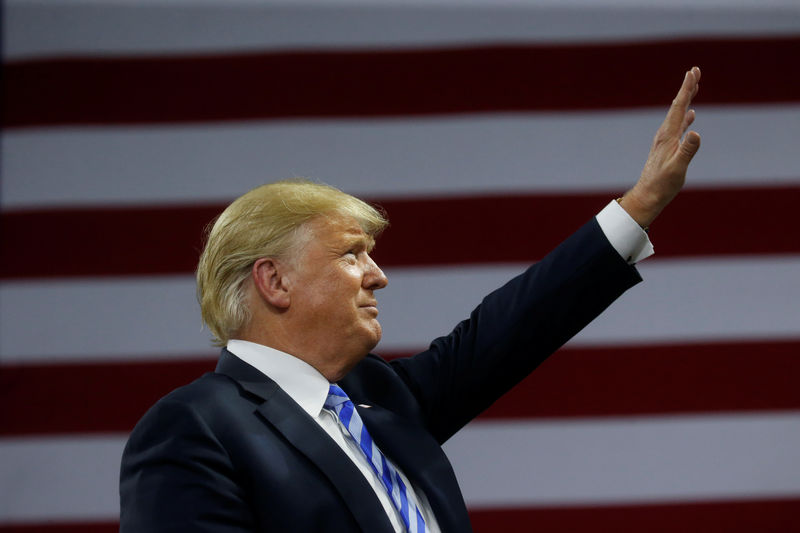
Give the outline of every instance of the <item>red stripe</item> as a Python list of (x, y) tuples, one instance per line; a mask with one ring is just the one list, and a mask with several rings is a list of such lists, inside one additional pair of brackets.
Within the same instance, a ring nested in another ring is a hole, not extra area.
[(0, 365), (0, 402), (11, 407), (0, 411), (0, 435), (77, 433), (82, 432), (130, 431), (150, 406), (171, 390), (187, 383), (214, 369), (216, 362), (213, 358), (155, 362), (98, 363), (35, 365)]
[(577, 45), (531, 45), (403, 50), (275, 52), (214, 56), (75, 58), (6, 62), (3, 107), (6, 127), (84, 124), (153, 123), (285, 118), (294, 117), (392, 116), (447, 113), (625, 108), (667, 105), (680, 82), (681, 73), (694, 63), (702, 66), (705, 73), (700, 102), (720, 104), (794, 102), (800, 100), (800, 73), (795, 64), (800, 52), (800, 37), (783, 38), (670, 40), (661, 42)]
[(665, 504), (616, 505), (599, 506), (471, 510), (470, 515), (474, 530), (480, 532), (527, 533), (533, 531), (552, 533), (577, 533), (581, 532), (602, 533), (638, 532), (659, 533), (693, 532), (714, 533), (787, 533), (800, 531), (800, 499), (774, 499), (759, 501), (730, 501)]
[(225, 206), (160, 206), (137, 208), (103, 208), (39, 210), (0, 213), (0, 279), (75, 276), (188, 273), (195, 270), (202, 245), (203, 229)]
[(68, 523), (48, 522), (46, 523), (38, 523), (11, 525), (0, 525), (0, 533), (119, 533), (119, 522), (100, 522)]
[(658, 414), (796, 409), (800, 407), (800, 396), (797, 385), (800, 375), (800, 340), (779, 342), (746, 342), (567, 349), (546, 361), (524, 381), (489, 408), (482, 416), (490, 418), (575, 417)]
[[(203, 229), (225, 206), (219, 205), (134, 208), (14, 211), (0, 214), (0, 279), (86, 276), (193, 273), (197, 263)], [(576, 195), (541, 195), (493, 196), (434, 199), (397, 199), (378, 201), (388, 212), (392, 224), (379, 241), (373, 257), (383, 267), (481, 263), (532, 262), (540, 258), (615, 196), (611, 192)], [(786, 229), (796, 226), (795, 211), (800, 202), (800, 187), (685, 190), (654, 224), (650, 234), (658, 248), (658, 257), (775, 254), (795, 254), (800, 252), (800, 239)]]
[[(470, 509), (470, 516), (474, 531), (482, 532), (527, 533), (531, 531), (540, 531), (550, 533), (592, 533), (645, 531), (649, 533), (701, 532), (708, 533), (784, 533), (800, 531), (800, 499), (770, 499), (766, 500), (642, 504), (634, 505), (574, 506), (535, 508), (508, 508)], [(72, 524), (45, 523), (25, 525), (0, 525), (0, 533), (110, 533), (118, 531), (119, 523), (94, 523)]]
[[(800, 378), (800, 340), (781, 342), (759, 342), (719, 344), (566, 349), (543, 364), (540, 368), (481, 416), (492, 418), (572, 417), (798, 409), (800, 405), (797, 383)], [(214, 368), (214, 360), (204, 359), (185, 361), (35, 365), (8, 365), (0, 367), (0, 404), (14, 407), (0, 411), (0, 435), (44, 434), (129, 431), (146, 410), (162, 395)]]

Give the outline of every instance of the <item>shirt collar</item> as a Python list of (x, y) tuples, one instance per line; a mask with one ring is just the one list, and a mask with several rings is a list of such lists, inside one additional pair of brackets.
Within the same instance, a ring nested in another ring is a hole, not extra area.
[(324, 403), (327, 398), (329, 387), (329, 383), (325, 377), (309, 364), (296, 357), (273, 348), (244, 340), (233, 339), (227, 342), (227, 350), (243, 361), (249, 364), (277, 383), (297, 404), (313, 418), (320, 416)]

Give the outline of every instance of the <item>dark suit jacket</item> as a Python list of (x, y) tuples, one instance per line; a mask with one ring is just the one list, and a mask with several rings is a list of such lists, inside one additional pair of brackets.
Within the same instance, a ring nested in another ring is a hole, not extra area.
[[(151, 408), (132, 432), (123, 456), (121, 474), (121, 532), (263, 532), (348, 532), (389, 533), (392, 529), (381, 505), (359, 471), (331, 439), (276, 383), (223, 349), (216, 371), (172, 392)], [(427, 350), (411, 358), (386, 362), (371, 353), (339, 383), (355, 403), (370, 405), (358, 411), (376, 443), (427, 496), (443, 532), (472, 531), (465, 505), (452, 468), (440, 445), (533, 370), (542, 361), (588, 323), (625, 290), (640, 280), (638, 273), (615, 252), (593, 219), (536, 265), (484, 298), (481, 304), (447, 336), (435, 339)]]

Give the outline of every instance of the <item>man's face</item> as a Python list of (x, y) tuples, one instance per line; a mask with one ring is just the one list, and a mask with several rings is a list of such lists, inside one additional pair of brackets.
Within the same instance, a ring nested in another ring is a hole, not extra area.
[[(341, 376), (334, 375), (334, 379), (339, 379), (376, 346), (381, 337), (381, 327), (377, 319), (378, 311), (374, 291), (386, 287), (388, 280), (369, 255), (374, 243), (373, 238), (366, 234), (352, 217), (340, 215), (315, 218), (307, 224), (309, 232), (293, 260), (289, 311), (303, 332), (305, 349), (315, 353), (322, 366), (330, 365), (343, 370)], [(322, 372), (331, 380), (330, 372)], [(322, 371), (318, 362), (317, 369)]]

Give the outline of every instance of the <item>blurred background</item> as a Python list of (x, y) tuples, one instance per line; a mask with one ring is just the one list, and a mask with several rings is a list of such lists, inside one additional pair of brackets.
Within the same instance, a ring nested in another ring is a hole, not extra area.
[(478, 531), (800, 531), (800, 3), (796, 0), (371, 0), (258, 1), (254, 0), (7, 0), (2, 3), (3, 121), (0, 178), (0, 532), (108, 532), (117, 530), (119, 460), (128, 432), (157, 397), (213, 368), (217, 354), (201, 324), (192, 281), (204, 226), (233, 198), (264, 182), (295, 176), (321, 180), (385, 207), (392, 223), (374, 251), (391, 284), (379, 294), (384, 337), (376, 352), (389, 358), (412, 354), (465, 318), (483, 294), (525, 268), (636, 181), (657, 127), (689, 66), (703, 69), (695, 128), (704, 137), (684, 191), (650, 229), (657, 255), (639, 266), (645, 280), (502, 400), (446, 444)]

